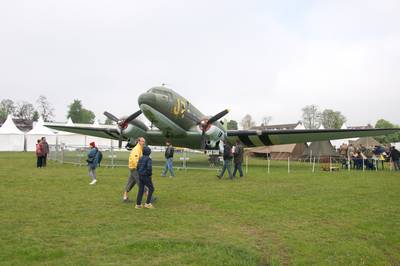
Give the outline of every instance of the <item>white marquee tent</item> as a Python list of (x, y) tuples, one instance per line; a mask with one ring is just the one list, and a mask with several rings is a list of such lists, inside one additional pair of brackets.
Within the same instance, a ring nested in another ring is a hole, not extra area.
[(7, 119), (4, 123), (0, 129), (0, 151), (24, 151), (24, 142), (25, 140), (24, 133), (17, 128), (14, 123), (11, 115), (8, 115)]
[(56, 135), (53, 131), (48, 128), (44, 126), (44, 122), (42, 117), (40, 117), (38, 122), (34, 125), (33, 129), (27, 133), (26, 134), (26, 150), (29, 151), (34, 151), (36, 150), (36, 146), (37, 140), (43, 137), (45, 137), (49, 145), (56, 145), (57, 139)]

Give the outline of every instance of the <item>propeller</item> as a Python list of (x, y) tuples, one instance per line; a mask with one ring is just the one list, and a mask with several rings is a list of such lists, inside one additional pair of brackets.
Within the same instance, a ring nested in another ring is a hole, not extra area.
[(113, 121), (117, 123), (119, 133), (118, 144), (119, 148), (123, 147), (122, 146), (122, 140), (123, 138), (122, 131), (128, 127), (129, 122), (133, 120), (141, 114), (143, 112), (140, 110), (132, 114), (126, 118), (123, 118), (119, 119), (114, 115), (106, 111), (103, 114), (108, 118)]
[(200, 128), (202, 132), (201, 144), (201, 148), (204, 149), (205, 147), (205, 135), (206, 131), (210, 128), (212, 124), (220, 119), (229, 113), (229, 109), (226, 109), (209, 118), (200, 119), (196, 117), (190, 113), (186, 113), (185, 115), (192, 120), (196, 122), (196, 123)]

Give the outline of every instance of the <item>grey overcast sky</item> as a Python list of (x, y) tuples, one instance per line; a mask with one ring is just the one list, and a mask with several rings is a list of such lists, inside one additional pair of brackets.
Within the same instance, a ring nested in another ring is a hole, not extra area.
[(103, 111), (107, 110), (117, 115), (128, 115), (138, 109), (137, 99), (138, 95), (153, 86), (164, 83), (187, 98), (205, 114), (212, 115), (226, 108), (232, 109), (227, 119), (241, 120), (248, 112), (259, 124), (263, 116), (272, 116), (272, 123), (292, 123), (301, 119), (302, 109), (305, 105), (316, 104), (322, 109), (328, 108), (340, 111), (347, 117), (349, 125), (375, 124), (380, 117), (400, 125), (399, 95), (400, 78), (400, 1), (396, 0), (278, 1), (211, 1), (155, 0), (151, 1), (37, 0), (0, 0), (0, 98), (34, 103), (40, 94), (45, 95), (55, 108), (55, 121), (66, 121), (67, 107), (75, 99), (81, 100), (85, 108), (94, 111), (98, 119), (104, 121)]

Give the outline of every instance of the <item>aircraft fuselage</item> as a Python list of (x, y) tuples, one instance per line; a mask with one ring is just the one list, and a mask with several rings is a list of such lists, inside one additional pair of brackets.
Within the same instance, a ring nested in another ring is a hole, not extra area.
[[(207, 117), (203, 114), (193, 105), (186, 99), (172, 90), (164, 87), (153, 87), (146, 92), (140, 95), (138, 101), (139, 106), (146, 118), (156, 127), (164, 132), (165, 140), (169, 139), (176, 145), (183, 145), (198, 148), (200, 147), (201, 137), (198, 133), (201, 132), (198, 122), (203, 119), (207, 119)], [(211, 127), (206, 132), (206, 138), (209, 146), (215, 146), (219, 140), (221, 140), (225, 137), (226, 133), (220, 122), (218, 121), (213, 123)], [(151, 138), (151, 133), (150, 131), (148, 137)]]

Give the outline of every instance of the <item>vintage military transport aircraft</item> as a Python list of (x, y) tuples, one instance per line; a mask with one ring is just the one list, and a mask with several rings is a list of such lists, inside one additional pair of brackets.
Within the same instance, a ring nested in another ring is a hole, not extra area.
[[(139, 137), (144, 137), (149, 145), (164, 145), (166, 140), (172, 141), (173, 145), (195, 149), (218, 149), (220, 143), (225, 140), (233, 144), (238, 139), (248, 147), (296, 143), (349, 138), (384, 135), (394, 133), (400, 130), (399, 128), (381, 129), (333, 129), (311, 130), (225, 130), (222, 124), (219, 120), (230, 111), (224, 110), (213, 116), (205, 116), (189, 101), (174, 91), (163, 86), (159, 86), (150, 89), (139, 96), (138, 102), (140, 110), (125, 118), (119, 118), (108, 112), (104, 112), (105, 116), (116, 122), (116, 125), (103, 125), (98, 127), (90, 126), (71, 126), (52, 124), (46, 124), (47, 127), (58, 130), (87, 135), (119, 140), (120, 147), (123, 140), (132, 141)], [(148, 128), (145, 124), (136, 118), (143, 113), (156, 129)]]

